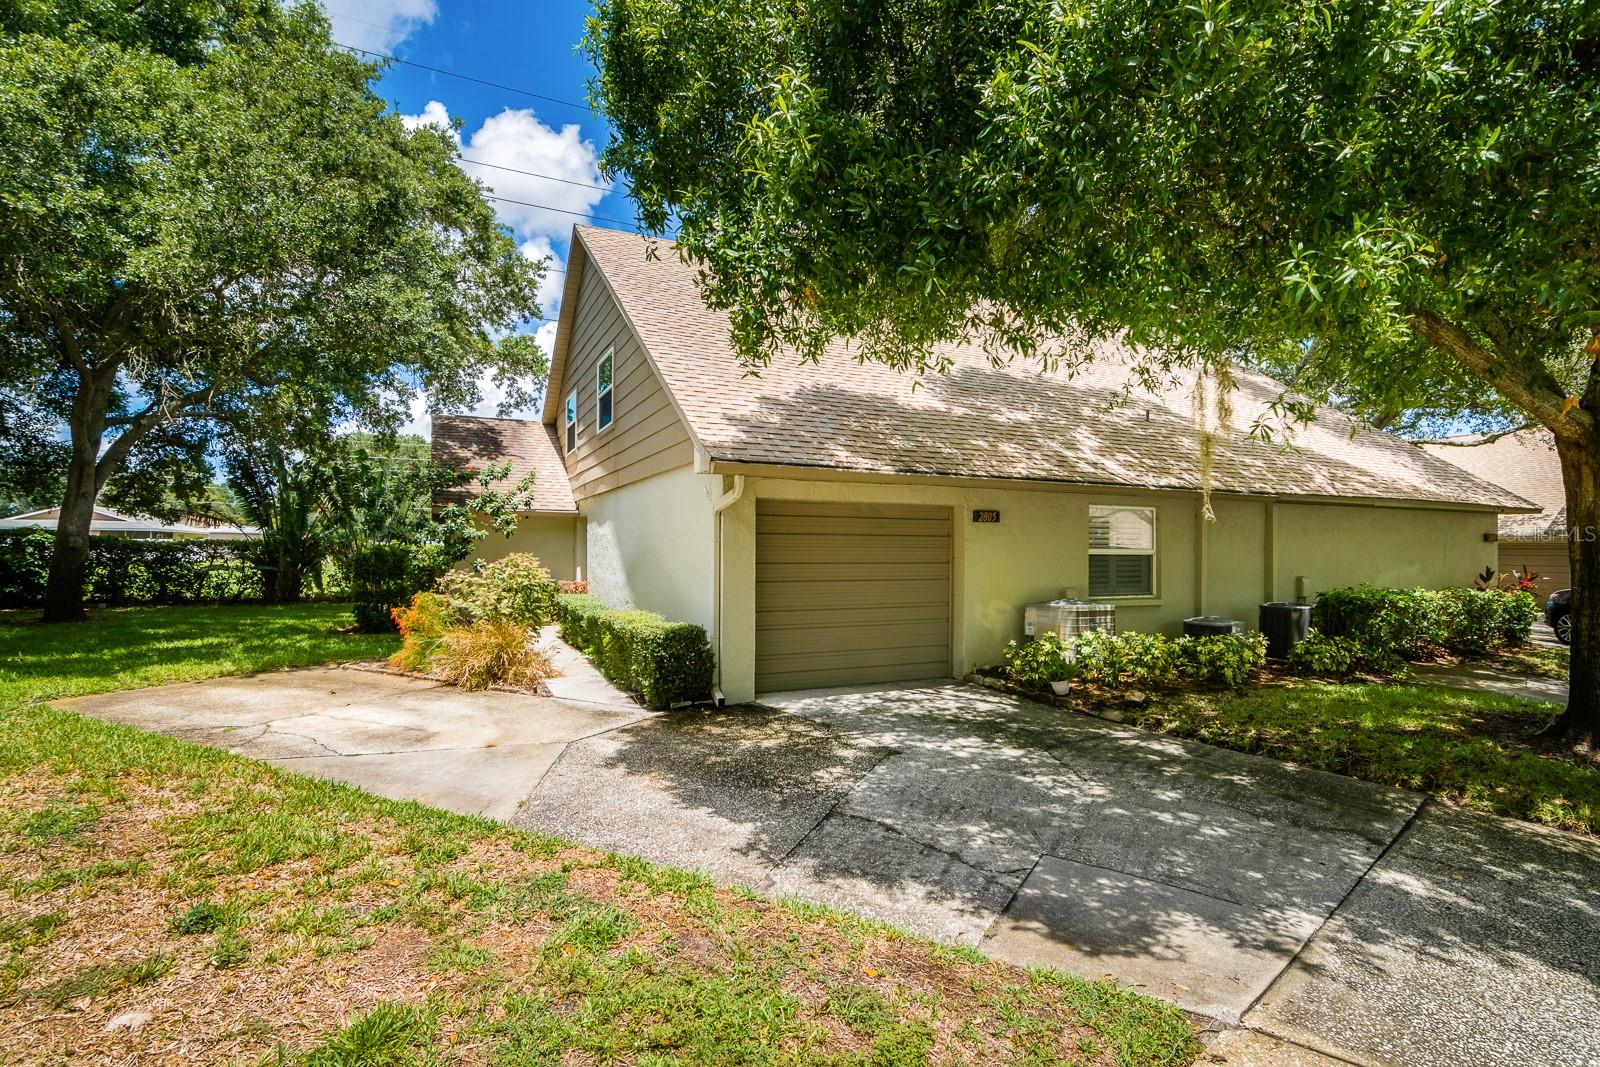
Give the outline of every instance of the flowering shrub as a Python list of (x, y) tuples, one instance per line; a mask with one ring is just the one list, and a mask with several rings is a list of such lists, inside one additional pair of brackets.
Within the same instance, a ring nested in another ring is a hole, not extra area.
[(419, 673), (428, 672), (431, 658), (448, 628), (457, 619), (457, 613), (446, 598), (434, 592), (423, 592), (414, 595), (409, 606), (392, 610), (392, 617), (403, 639), (402, 647), (388, 659), (389, 666), (402, 670)]

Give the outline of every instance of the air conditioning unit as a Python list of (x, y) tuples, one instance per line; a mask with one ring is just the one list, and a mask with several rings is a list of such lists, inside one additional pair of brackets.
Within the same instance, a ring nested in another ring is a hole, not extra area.
[(1024, 611), (1024, 634), (1028, 637), (1036, 637), (1046, 632), (1054, 632), (1064, 640), (1090, 630), (1104, 630), (1116, 633), (1115, 605), (1097, 603), (1071, 598), (1065, 598), (1042, 603), (1026, 605)]

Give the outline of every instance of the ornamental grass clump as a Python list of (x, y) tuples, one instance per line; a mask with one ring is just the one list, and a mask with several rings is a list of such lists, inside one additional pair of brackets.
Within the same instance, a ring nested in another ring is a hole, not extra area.
[(484, 689), (492, 685), (531, 688), (555, 673), (549, 659), (531, 645), (528, 630), (522, 625), (506, 620), (476, 622), (447, 629), (441, 636), (428, 662), (431, 675), (466, 689)]

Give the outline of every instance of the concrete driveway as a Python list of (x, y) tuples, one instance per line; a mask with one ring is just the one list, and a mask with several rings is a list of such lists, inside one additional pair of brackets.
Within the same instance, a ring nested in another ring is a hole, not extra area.
[(348, 782), (385, 797), (416, 800), (457, 812), (506, 819), (514, 813), (567, 744), (650, 717), (650, 713), (622, 701), (565, 700), (494, 691), (470, 692), (428, 681), (350, 667), (271, 672), (57, 701), (59, 707), (233, 751), (305, 774)]
[(652, 715), (618, 701), (573, 662), (565, 700), (462, 690), (353, 669), (304, 670), (186, 684), (60, 702), (82, 712), (231, 749), (290, 769), (353, 782), (378, 793), (475, 813), (714, 875), (761, 891), (831, 903), (1016, 961), (1121, 980), (1208, 1016), (1257, 1028), (1229, 1033), (1209, 1054), (1236, 1065), (1363, 1063), (1451, 1067), (1485, 1063), (1600, 1064), (1600, 842), (1425, 804), (1419, 795), (1117, 726), (973, 687), (940, 684), (802, 693), (767, 699), (771, 707)]
[(938, 937), (976, 944), (1002, 959), (1118, 978), (1202, 1014), (1288, 1040), (1230, 1045), (1227, 1063), (1329, 1063), (1320, 1054), (1371, 1064), (1594, 1064), (1600, 1023), (1600, 842), (1442, 808), (1416, 794), (1116, 726), (969, 686), (931, 685), (792, 694), (766, 699), (772, 709), (668, 714), (569, 744), (541, 780), (513, 822), (717, 875), (762, 891), (836, 904)]

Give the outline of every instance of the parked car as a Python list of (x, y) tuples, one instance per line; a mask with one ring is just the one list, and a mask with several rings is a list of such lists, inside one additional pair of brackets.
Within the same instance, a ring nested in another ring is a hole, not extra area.
[(1559, 589), (1551, 594), (1544, 609), (1544, 619), (1551, 627), (1557, 640), (1562, 644), (1571, 645), (1571, 589)]

